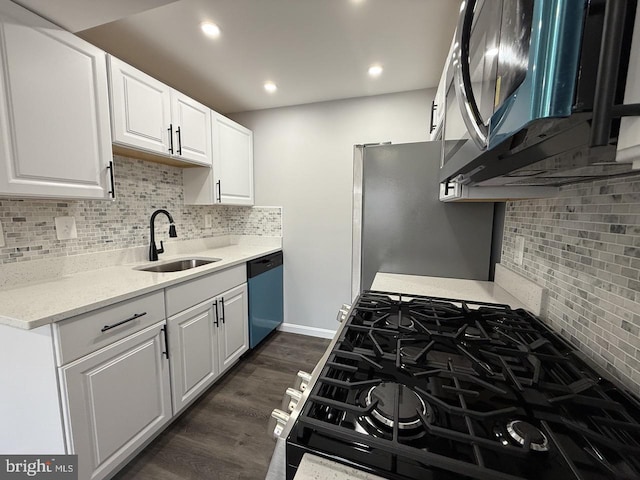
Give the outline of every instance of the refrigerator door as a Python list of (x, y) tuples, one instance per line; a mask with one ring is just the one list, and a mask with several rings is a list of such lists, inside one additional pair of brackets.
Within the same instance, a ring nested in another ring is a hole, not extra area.
[[(437, 141), (407, 144), (356, 147), (354, 171), (354, 258), (360, 258), (360, 285), (354, 280), (354, 292), (370, 288), (376, 273), (380, 272), (482, 280), (487, 280), (489, 275), (494, 203), (451, 204), (439, 201), (439, 164), (441, 144)], [(357, 253), (357, 242), (361, 249)], [(358, 271), (354, 267), (354, 277)]]

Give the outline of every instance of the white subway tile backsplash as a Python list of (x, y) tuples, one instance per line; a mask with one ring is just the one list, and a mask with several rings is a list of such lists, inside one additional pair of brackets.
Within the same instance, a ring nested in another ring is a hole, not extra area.
[[(640, 175), (576, 184), (562, 188), (558, 197), (507, 203), (501, 264), (548, 289), (548, 308), (543, 318), (577, 347), (623, 382), (636, 393), (640, 393)], [(516, 240), (520, 235), (525, 239), (523, 265), (516, 263)]]
[[(185, 206), (182, 181), (182, 169), (119, 156), (114, 156), (117, 199), (113, 201), (71, 201), (28, 199), (0, 198), (0, 220), (4, 226), (6, 245), (0, 248), (0, 265), (53, 257), (59, 257), (148, 245), (150, 215), (155, 209), (164, 208), (172, 214), (180, 240), (244, 234), (280, 237), (282, 233), (281, 208), (274, 207)], [(76, 217), (77, 238), (68, 240), (57, 240), (54, 221), (54, 217)], [(163, 215), (156, 219), (156, 242), (168, 239), (168, 221)], [(205, 229), (205, 215), (211, 215), (211, 227)]]

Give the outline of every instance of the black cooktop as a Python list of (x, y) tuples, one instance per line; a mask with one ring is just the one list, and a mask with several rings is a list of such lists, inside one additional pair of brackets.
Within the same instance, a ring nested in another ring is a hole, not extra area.
[(597, 374), (572, 347), (531, 314), (501, 305), (367, 291), (358, 298), (343, 330), (287, 440), (287, 479), (292, 479), (304, 452), (314, 453), (392, 479), (591, 480), (640, 478), (640, 404), (633, 396)]

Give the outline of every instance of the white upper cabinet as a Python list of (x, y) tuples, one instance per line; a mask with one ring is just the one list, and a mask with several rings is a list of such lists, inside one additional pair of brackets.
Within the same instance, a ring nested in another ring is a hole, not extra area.
[(441, 76), (435, 96), (431, 106), (431, 113), (429, 129), (430, 136), (430, 140), (433, 141), (437, 140), (440, 134), (444, 118), (447, 89), (447, 72), (453, 53), (454, 45), (452, 41), (447, 58), (445, 62)]
[(15, 196), (35, 196), (57, 198), (81, 198), (108, 199), (113, 191), (109, 167), (112, 155), (106, 63), (104, 52), (28, 11), (10, 2), (1, 2), (0, 7), (0, 194)]
[(109, 66), (112, 107), (113, 142), (162, 154), (170, 154), (169, 145), (169, 129), (171, 122), (171, 88), (114, 57), (109, 56)]
[(211, 111), (213, 139), (213, 170), (195, 169), (188, 169), (183, 172), (184, 178), (185, 204), (203, 204), (254, 205), (253, 158), (253, 132), (248, 129), (216, 112)]
[(171, 95), (171, 106), (172, 120), (175, 138), (174, 155), (203, 164), (211, 165), (211, 110), (207, 107), (179, 92), (172, 90)]
[[(616, 160), (620, 162), (632, 162), (634, 170), (640, 170), (640, 116), (629, 116), (621, 119), (621, 123), (617, 147), (617, 153)], [(624, 104), (640, 103), (640, 9), (636, 14), (634, 29), (635, 33), (633, 37), (625, 90)]]
[(213, 121), (214, 145), (213, 165), (218, 191), (218, 199), (222, 204), (254, 205), (253, 164), (253, 132), (239, 124), (215, 112), (212, 112)]
[(117, 145), (169, 157), (175, 162), (193, 165), (211, 166), (211, 120), (209, 108), (116, 58), (109, 55), (111, 107), (113, 134), (113, 142)]

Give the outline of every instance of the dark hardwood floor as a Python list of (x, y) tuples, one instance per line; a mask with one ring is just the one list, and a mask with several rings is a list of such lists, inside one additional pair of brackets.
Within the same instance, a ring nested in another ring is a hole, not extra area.
[(286, 388), (292, 386), (298, 370), (304, 370), (310, 373), (329, 344), (328, 340), (280, 332), (276, 332), (256, 349), (250, 352), (146, 448), (113, 478), (119, 480), (167, 480), (190, 479), (225, 480), (264, 480), (275, 443), (266, 430), (271, 411), (280, 407)]

